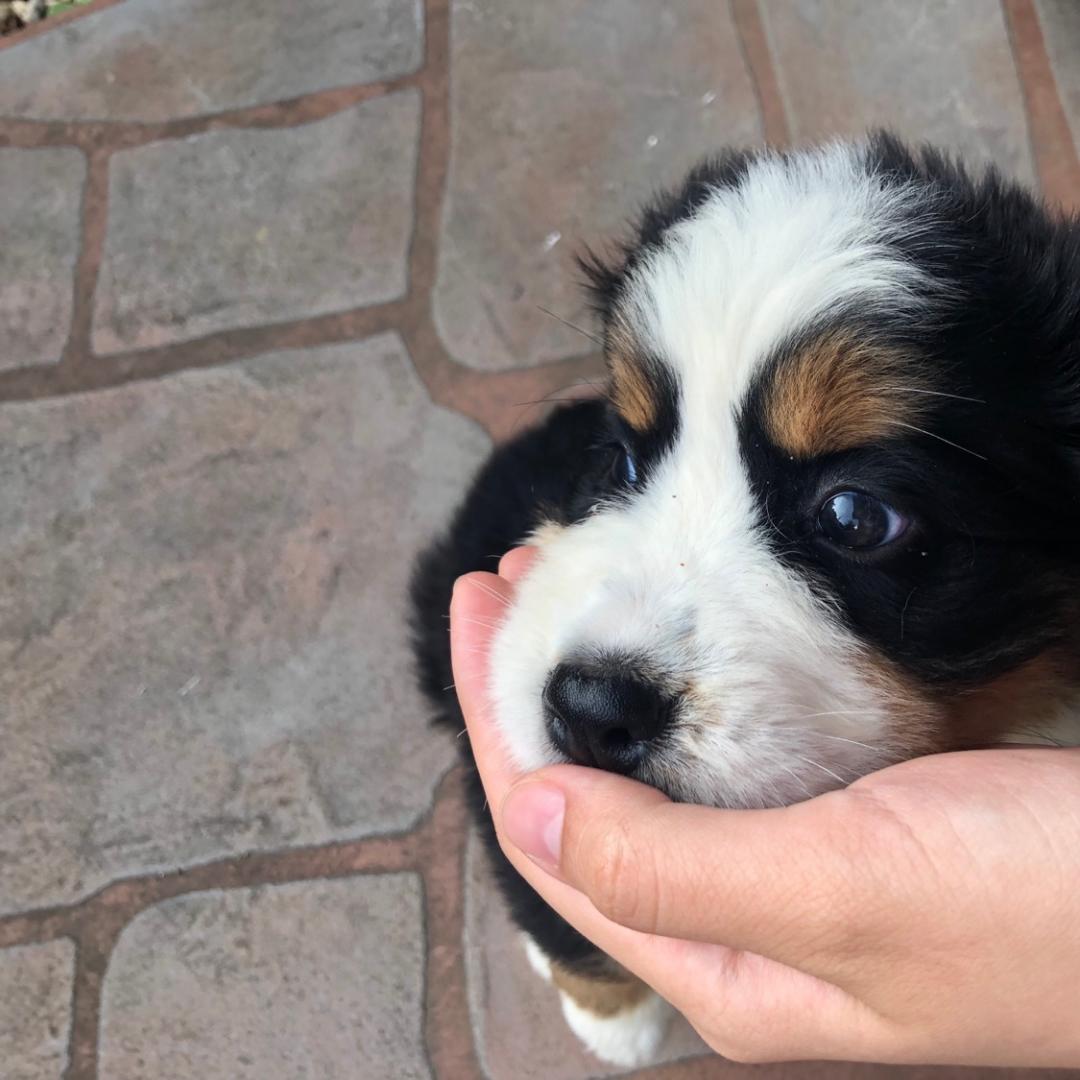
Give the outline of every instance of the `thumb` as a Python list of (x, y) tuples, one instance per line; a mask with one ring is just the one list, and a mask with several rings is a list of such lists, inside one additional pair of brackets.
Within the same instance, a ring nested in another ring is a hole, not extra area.
[(855, 935), (866, 932), (860, 910), (873, 910), (876, 905), (862, 902), (878, 885), (862, 839), (871, 828), (860, 802), (836, 793), (790, 807), (762, 810), (727, 810), (673, 803), (652, 787), (608, 773), (570, 766), (556, 766), (531, 775), (508, 791), (499, 814), (503, 836), (549, 873), (586, 895), (601, 914), (615, 923), (647, 934), (717, 943), (759, 954), (805, 971), (814, 969), (813, 959), (832, 943), (841, 947)]

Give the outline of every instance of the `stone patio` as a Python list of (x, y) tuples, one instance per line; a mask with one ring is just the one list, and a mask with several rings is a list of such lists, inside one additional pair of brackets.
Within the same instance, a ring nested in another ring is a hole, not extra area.
[[(545, 396), (569, 393), (602, 370), (592, 342), (541, 309), (589, 329), (573, 271), (573, 252), (614, 232), (638, 199), (720, 143), (791, 143), (883, 124), (994, 160), (1062, 205), (1080, 206), (1080, 5), (1074, 0), (589, 0), (100, 0), (0, 43), (0, 636), (4, 753), (0, 759), (0, 1077), (4, 1080), (290, 1080), (294, 1078), (570, 1080), (613, 1075), (577, 1048), (548, 991), (530, 973), (466, 828), (451, 740), (428, 730), (406, 651), (404, 589), (411, 557), (442, 520), (490, 446), (540, 417)], [(1034, 1078), (1035, 1072), (834, 1065), (738, 1066), (709, 1056), (686, 1025), (677, 1026), (645, 1079)]]

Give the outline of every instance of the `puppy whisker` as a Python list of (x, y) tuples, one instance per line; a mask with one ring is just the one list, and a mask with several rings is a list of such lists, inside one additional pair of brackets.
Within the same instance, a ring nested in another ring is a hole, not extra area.
[(846, 787), (851, 781), (842, 777), (835, 772), (818, 762), (808, 758), (795, 754), (796, 758), (806, 764), (816, 768), (825, 773), (837, 781), (841, 785)]
[(910, 590), (900, 613), (899, 632), (900, 640), (903, 641), (905, 632), (905, 616), (912, 599), (917, 590), (917, 586)]
[(480, 616), (460, 616), (459, 621), (466, 623), (483, 627), (489, 629), (496, 629), (502, 625), (502, 620)]
[(906, 428), (941, 442), (976, 458), (983, 461), (989, 461), (988, 457), (954, 442), (944, 437), (927, 430), (905, 422), (894, 419), (892, 422), (898, 426)]
[(556, 388), (540, 399), (522, 401), (513, 403), (513, 407), (517, 408), (551, 403), (572, 402), (584, 400), (581, 396), (572, 394), (562, 397), (555, 396), (585, 385), (595, 390), (598, 395), (606, 400), (611, 401), (610, 395), (602, 388), (586, 377), (582, 377), (574, 382)]
[(813, 798), (813, 793), (803, 780), (791, 769), (785, 766), (781, 765), (779, 767), (793, 779), (796, 781), (803, 790), (808, 798)]
[(1052, 746), (1063, 747), (1067, 744), (1033, 726), (1028, 725), (1014, 729), (1019, 734), (1023, 734), (1035, 738), (1043, 740)]
[(865, 715), (865, 709), (841, 709), (839, 710), (832, 710), (820, 711), (811, 713), (799, 714), (797, 719), (801, 721), (809, 720), (824, 717), (855, 715), (860, 716)]
[(537, 304), (534, 306), (542, 312), (588, 339), (598, 346), (602, 348), (604, 344), (602, 340), (580, 327), (570, 322), (544, 306)]
[(887, 391), (896, 391), (933, 396), (969, 402), (983, 405), (987, 405), (987, 400), (983, 399), (956, 394), (919, 388), (902, 386), (885, 386), (880, 389)]
[(876, 754), (881, 752), (881, 748), (856, 740), (825, 733), (816, 730), (813, 735), (818, 738), (822, 738), (854, 745), (870, 751)]
[(769, 507), (770, 500), (775, 492), (775, 488), (770, 488), (766, 495), (764, 506), (765, 512), (770, 524), (775, 532), (779, 534), (787, 543), (793, 543), (792, 539), (781, 530), (772, 517)]
[(507, 607), (511, 607), (511, 601), (486, 584), (474, 579), (472, 583), (474, 587), (478, 589), (487, 595), (501, 603)]

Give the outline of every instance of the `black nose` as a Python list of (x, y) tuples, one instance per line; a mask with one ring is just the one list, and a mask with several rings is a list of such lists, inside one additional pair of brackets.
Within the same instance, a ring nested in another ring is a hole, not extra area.
[(548, 730), (557, 748), (575, 762), (625, 774), (632, 773), (644, 760), (654, 742), (669, 723), (673, 701), (649, 683), (617, 671), (602, 671), (571, 664), (560, 664), (551, 674), (543, 694)]

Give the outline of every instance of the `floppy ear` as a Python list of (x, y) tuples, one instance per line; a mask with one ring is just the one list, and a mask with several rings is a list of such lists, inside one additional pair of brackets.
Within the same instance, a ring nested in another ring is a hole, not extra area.
[[(1075, 495), (1080, 510), (1080, 218), (1051, 207), (993, 170), (972, 181), (945, 160), (924, 162), (931, 182), (944, 178), (954, 184), (961, 218), (973, 231), (973, 249), (983, 241), (989, 242), (969, 271), (994, 286), (978, 317), (977, 333), (983, 366), (996, 367), (1000, 357), (1008, 357), (1003, 404), (1007, 420), (1014, 420), (1019, 438), (1038, 448), (1047, 485)], [(1065, 507), (1072, 517), (1078, 511)]]

